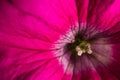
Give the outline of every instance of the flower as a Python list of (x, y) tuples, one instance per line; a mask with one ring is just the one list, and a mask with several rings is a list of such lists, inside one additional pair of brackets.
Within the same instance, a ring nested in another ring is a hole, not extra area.
[(119, 80), (120, 78), (120, 51), (119, 53), (120, 45), (120, 13), (119, 9), (120, 7), (120, 0), (0, 0), (0, 80)]

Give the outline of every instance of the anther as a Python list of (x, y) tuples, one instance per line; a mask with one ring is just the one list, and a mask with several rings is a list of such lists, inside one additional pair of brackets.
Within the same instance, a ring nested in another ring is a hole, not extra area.
[(85, 46), (87, 47), (85, 49), (81, 49), (81, 47), (80, 46), (76, 46), (75, 50), (76, 50), (78, 56), (80, 56), (84, 53), (92, 54), (92, 51), (91, 46), (88, 42)]
[(88, 54), (92, 54), (92, 51), (91, 46), (88, 42), (87, 47), (88, 47), (87, 52)]
[(83, 52), (79, 46), (76, 46), (77, 55), (80, 56), (81, 56)]

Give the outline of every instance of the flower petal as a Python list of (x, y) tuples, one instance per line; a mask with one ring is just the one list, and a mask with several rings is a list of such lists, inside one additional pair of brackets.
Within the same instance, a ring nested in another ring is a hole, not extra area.
[(79, 21), (79, 23), (86, 23), (88, 12), (87, 14), (88, 10), (88, 6), (89, 0), (75, 0), (76, 4), (78, 17)]
[[(56, 28), (61, 31), (61, 30), (63, 30), (70, 26), (70, 24), (72, 24), (76, 22), (77, 20), (77, 16), (75, 12), (75, 7), (74, 0), (70, 0), (66, 2), (62, 0), (50, 0), (52, 1), (46, 0), (42, 1), (36, 0), (29, 0), (31, 1), (27, 0), (29, 1), (25, 0), (27, 1), (21, 0), (17, 0), (19, 1), (15, 1), (11, 2), (13, 6), (17, 8), (17, 9), (26, 13), (39, 19), (40, 21), (41, 22), (54, 29), (56, 29)], [(62, 29), (60, 28), (62, 27)]]
[[(101, 18), (102, 15), (110, 8), (111, 4), (113, 4), (114, 0), (89, 0), (88, 8), (88, 12), (87, 21), (89, 24), (94, 24), (98, 22), (96, 21), (100, 20), (98, 19)], [(97, 25), (98, 24), (96, 24), (96, 25)]]

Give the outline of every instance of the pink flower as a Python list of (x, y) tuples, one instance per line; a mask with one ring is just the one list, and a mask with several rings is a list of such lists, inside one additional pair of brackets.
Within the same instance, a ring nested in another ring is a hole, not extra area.
[(120, 80), (120, 51), (119, 53), (120, 45), (120, 1), (118, 0), (0, 0), (0, 80)]

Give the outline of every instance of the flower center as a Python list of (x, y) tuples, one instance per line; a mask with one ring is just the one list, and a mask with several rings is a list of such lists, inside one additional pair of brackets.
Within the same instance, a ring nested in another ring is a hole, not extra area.
[[(59, 61), (63, 66), (65, 73), (78, 73), (78, 71), (82, 71), (87, 70), (95, 65), (95, 68), (97, 65), (106, 64), (110, 63), (110, 62), (112, 58), (112, 44), (108, 45), (107, 42), (110, 39), (106, 38), (101, 38), (102, 34), (103, 35), (105, 34), (101, 32), (103, 31), (99, 31), (99, 30), (95, 28), (97, 27), (90, 27), (92, 26), (87, 27), (87, 25), (81, 24), (79, 25), (74, 26), (76, 27), (72, 26), (74, 27), (69, 29), (71, 30), (66, 31), (66, 33), (65, 34), (60, 36), (59, 40), (56, 42), (55, 43), (53, 48), (55, 48), (54, 54), (55, 54)], [(100, 34), (100, 39), (99, 37)], [(90, 61), (90, 65), (89, 63)]]
[(85, 36), (83, 36), (79, 33), (78, 32), (75, 36), (75, 38), (74, 42), (70, 43), (68, 43), (66, 47), (67, 47), (67, 51), (69, 51), (72, 55), (81, 56), (83, 53), (92, 54), (93, 50), (92, 52), (90, 41), (89, 43), (89, 40), (87, 40), (83, 37)]
[(75, 49), (77, 53), (78, 56), (80, 56), (84, 53), (92, 54), (91, 46), (89, 42), (88, 44), (87, 41), (82, 41), (79, 45), (75, 47)]

